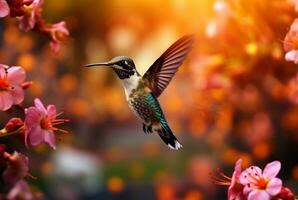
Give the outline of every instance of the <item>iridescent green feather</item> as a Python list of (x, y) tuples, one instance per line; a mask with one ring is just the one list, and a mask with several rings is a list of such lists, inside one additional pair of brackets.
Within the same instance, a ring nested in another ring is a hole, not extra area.
[(161, 108), (159, 104), (159, 103), (155, 97), (152, 93), (150, 93), (146, 95), (146, 101), (150, 103), (149, 104), (154, 111), (155, 115), (155, 116), (160, 122), (164, 129), (169, 130), (170, 130), (164, 116)]

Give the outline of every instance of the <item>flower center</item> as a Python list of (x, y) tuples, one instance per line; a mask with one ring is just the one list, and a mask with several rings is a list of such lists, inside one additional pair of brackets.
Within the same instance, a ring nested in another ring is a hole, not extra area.
[(5, 75), (4, 77), (0, 77), (0, 91), (7, 90), (9, 86), (8, 81), (7, 83), (7, 78)]
[(56, 40), (63, 41), (66, 39), (66, 34), (64, 32), (57, 30), (55, 32), (54, 30), (55, 37), (58, 39)]
[(264, 189), (262, 190), (266, 189), (268, 182), (268, 181), (263, 178), (258, 179), (256, 182), (256, 186), (260, 189)]
[(50, 119), (46, 117), (43, 117), (40, 122), (40, 125), (42, 129), (49, 130), (52, 128), (52, 124)]

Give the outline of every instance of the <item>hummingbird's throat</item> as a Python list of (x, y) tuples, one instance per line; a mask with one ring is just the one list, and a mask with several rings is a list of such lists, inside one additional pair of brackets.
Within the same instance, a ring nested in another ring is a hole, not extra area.
[(128, 70), (124, 69), (126, 70), (122, 69), (114, 68), (113, 69), (120, 79), (127, 79), (134, 75), (135, 73), (135, 71), (133, 70)]

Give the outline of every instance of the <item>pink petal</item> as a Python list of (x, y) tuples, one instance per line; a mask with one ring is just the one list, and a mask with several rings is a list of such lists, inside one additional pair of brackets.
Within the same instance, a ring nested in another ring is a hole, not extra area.
[(27, 32), (32, 29), (33, 29), (36, 23), (36, 17), (35, 17), (36, 15), (33, 10), (32, 13), (28, 14), (25, 15), (17, 18), (19, 21), (19, 29), (23, 30), (23, 31)]
[(285, 60), (288, 61), (292, 61), (296, 64), (298, 64), (298, 51), (294, 50), (290, 50), (292, 51), (287, 52), (285, 56)]
[(8, 15), (10, 11), (9, 7), (6, 1), (7, 0), (0, 0), (0, 17), (4, 17)]
[(6, 91), (2, 91), (1, 93), (0, 91), (0, 110), (4, 111), (9, 109), (13, 104), (13, 98), (10, 92)]
[(57, 29), (57, 31), (59, 31), (67, 35), (69, 35), (69, 32), (67, 28), (66, 29), (66, 25), (65, 21), (63, 21), (53, 24), (52, 25), (52, 29)]
[(55, 141), (55, 137), (53, 132), (51, 131), (46, 131), (48, 132), (44, 134), (44, 140), (48, 145), (54, 149), (56, 149)]
[(243, 191), (240, 189), (232, 188), (234, 189), (229, 189), (228, 192), (228, 200), (243, 200), (244, 198)]
[(32, 4), (35, 9), (38, 8), (42, 7), (44, 3), (44, 0), (34, 0)]
[(11, 92), (13, 99), (14, 104), (20, 104), (24, 99), (24, 90), (19, 86), (14, 86), (14, 87), (11, 91)]
[(253, 189), (256, 189), (250, 185), (246, 185), (243, 189), (243, 194), (246, 195), (250, 193)]
[[(4, 77), (2, 76), (6, 75), (6, 73), (5, 69), (9, 68), (8, 67), (7, 65), (0, 64), (0, 77)], [(2, 0), (0, 0), (0, 1), (1, 1)]]
[(254, 182), (254, 175), (257, 174), (257, 176), (262, 176), (262, 170), (257, 166), (250, 166), (250, 167), (246, 169), (246, 170), (241, 173), (240, 178), (240, 183), (244, 185), (246, 185), (246, 184)]
[(39, 125), (40, 121), (40, 120), (42, 116), (40, 112), (37, 108), (33, 107), (31, 107), (25, 110), (26, 117), (25, 118), (25, 122), (26, 126), (30, 129), (31, 127)]
[(239, 180), (241, 174), (242, 166), (241, 168), (242, 163), (242, 159), (238, 159), (240, 160), (236, 160), (238, 161), (236, 162), (233, 174), (230, 186), (229, 185), (229, 190), (227, 191), (230, 191), (231, 190), (233, 194), (233, 188), (234, 188), (236, 183), (240, 181)]
[(272, 162), (267, 164), (263, 172), (263, 177), (267, 179), (271, 179), (275, 177), (276, 177), (276, 176), (280, 170), (281, 168), (281, 163), (278, 161), (274, 161)]
[(278, 178), (274, 178), (270, 180), (267, 186), (266, 190), (271, 196), (275, 196), (281, 191), (282, 185), (282, 181)]
[(293, 32), (298, 32), (298, 19), (296, 18), (292, 24), (290, 28), (290, 31)]
[(31, 146), (35, 146), (41, 144), (43, 141), (45, 132), (44, 134), (44, 132), (41, 128), (40, 126), (37, 126), (32, 128), (28, 131), (29, 142), (28, 140), (27, 144), (29, 144)]
[[(3, 74), (5, 71), (5, 69), (10, 68), (6, 65), (2, 64), (0, 64), (0, 74)], [(1, 1), (2, 0), (0, 0), (0, 1)]]
[(47, 109), (48, 116), (55, 116), (56, 114), (56, 109), (55, 105), (49, 105), (48, 104)]
[(19, 180), (21, 181), (18, 181), (10, 191), (7, 196), (7, 199), (10, 200), (14, 200), (18, 198), (20, 196), (22, 197), (26, 195), (30, 189), (28, 183), (23, 180)]
[(248, 198), (248, 200), (270, 200), (270, 195), (266, 192), (263, 190), (258, 190), (256, 189), (249, 193)]
[(8, 82), (11, 84), (22, 84), (20, 83), (24, 82), (25, 78), (25, 70), (22, 68), (18, 66), (14, 66), (9, 68), (8, 67), (7, 73), (8, 71)]
[(34, 102), (35, 106), (43, 115), (47, 115), (47, 111), (43, 104), (39, 98), (35, 98)]
[(7, 162), (7, 167), (3, 174), (2, 175), (5, 182), (10, 185), (14, 185), (15, 183), (21, 179), (22, 179), (27, 176), (29, 170), (28, 165), (28, 157), (27, 157), (20, 153), (14, 152), (13, 154), (9, 156), (9, 158)]
[(50, 46), (53, 52), (57, 54), (60, 50), (61, 48), (61, 42), (59, 41), (52, 41), (51, 43), (50, 41)]
[[(40, 18), (41, 12), (42, 9), (41, 9), (43, 2), (42, 0), (34, 0), (31, 5), (32, 9), (30, 13), (26, 13), (26, 14), (20, 17), (18, 17), (19, 23), (19, 28), (24, 31), (28, 31), (34, 28), (36, 23)], [(29, 2), (30, 4), (30, 1)]]

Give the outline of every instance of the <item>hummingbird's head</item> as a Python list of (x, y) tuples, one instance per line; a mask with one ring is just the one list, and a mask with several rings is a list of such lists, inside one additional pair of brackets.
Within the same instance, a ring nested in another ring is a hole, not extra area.
[(115, 57), (109, 61), (108, 62), (96, 63), (84, 65), (87, 67), (100, 66), (105, 66), (112, 67), (112, 68), (116, 73), (120, 79), (125, 79), (129, 78), (135, 74), (139, 75), (138, 74), (138, 72), (136, 70), (135, 65), (132, 59), (126, 56), (119, 56)]

